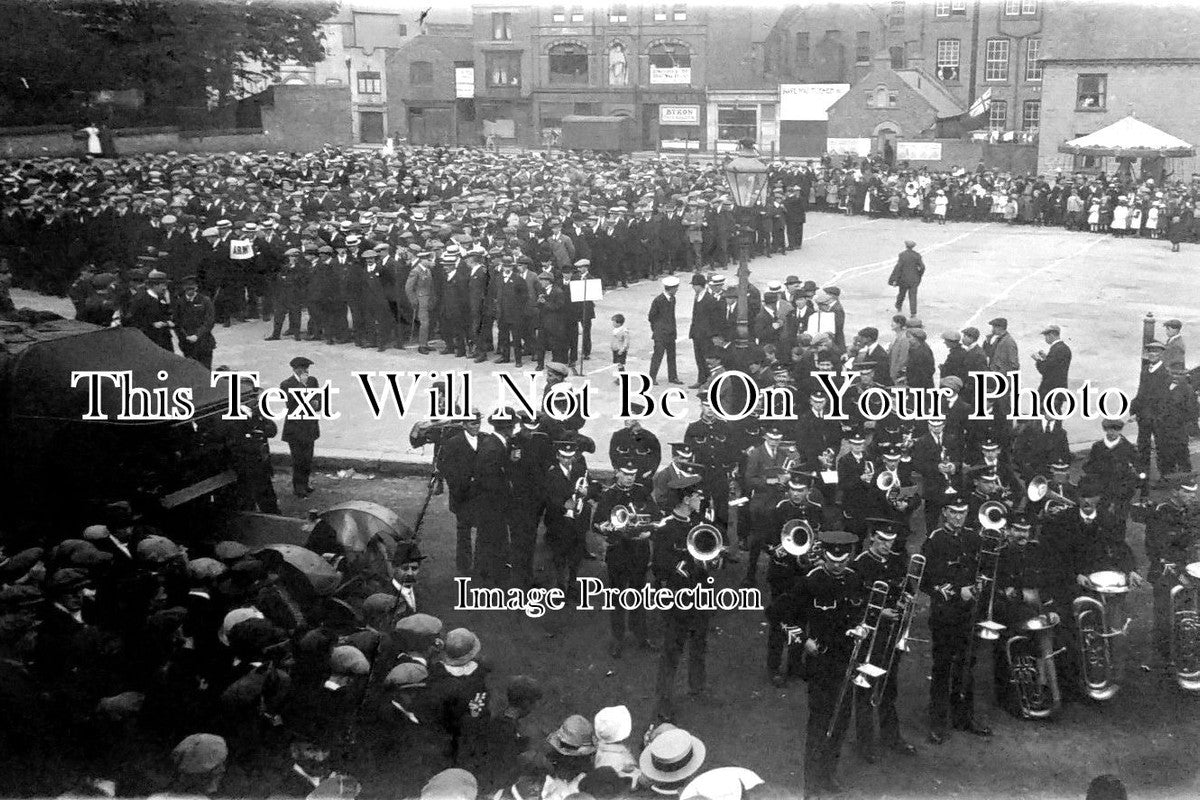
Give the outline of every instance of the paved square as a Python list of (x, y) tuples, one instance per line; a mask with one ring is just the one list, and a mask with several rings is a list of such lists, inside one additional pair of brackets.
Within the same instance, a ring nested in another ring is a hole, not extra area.
[[(1074, 354), (1069, 378), (1072, 391), (1088, 380), (1097, 391), (1113, 386), (1132, 395), (1136, 391), (1143, 315), (1152, 310), (1160, 322), (1176, 316), (1185, 322), (1184, 339), (1200, 315), (1200, 292), (1194, 287), (1194, 252), (1171, 253), (1167, 242), (990, 222), (938, 224), (811, 212), (802, 251), (751, 261), (752, 279), (760, 287), (790, 275), (842, 288), (847, 338), (864, 325), (876, 326), (886, 347), (895, 291), (885, 283), (905, 239), (914, 238), (928, 268), (920, 290), (920, 314), (939, 364), (946, 354), (939, 335), (945, 329), (974, 325), (986, 331), (988, 319), (1004, 315), (1020, 348), (1023, 385), (1034, 389), (1039, 379), (1031, 355), (1045, 346), (1039, 331), (1048, 323), (1058, 323)], [(377, 421), (352, 372), (363, 370), (443, 371), (471, 369), (474, 391), (473, 403), (486, 412), (498, 402), (496, 373), (512, 365), (481, 364), (435, 353), (422, 357), (414, 349), (386, 352), (313, 342), (263, 342), (270, 324), (255, 321), (214, 330), (218, 343), (214, 363), (261, 371), (265, 383), (275, 385), (289, 373), (287, 362), (299, 353), (314, 359), (313, 375), (331, 380), (340, 391), (336, 402), (342, 418), (323, 424), (317, 455), (427, 463), (430, 453), (411, 450), (407, 432), (418, 416), (397, 420), (393, 403)], [(647, 282), (610, 292), (597, 306), (592, 357), (583, 365), (587, 376), (571, 378), (573, 384), (591, 383), (594, 417), (584, 430), (604, 448), (617, 422), (618, 398), (608, 346), (611, 315), (624, 313), (633, 338), (627, 369), (647, 370), (651, 349), (647, 311), (659, 284)], [(696, 373), (687, 333), (691, 306), (687, 276), (682, 276), (678, 306), (680, 378), (692, 384)], [(689, 415), (681, 420), (654, 419), (647, 425), (665, 442), (681, 439), (687, 420), (698, 416), (698, 400), (688, 391)], [(1099, 423), (1072, 419), (1066, 425), (1073, 447), (1085, 445), (1099, 436)], [(69, 304), (18, 291), (15, 301), (65, 312)], [(524, 387), (528, 378), (511, 372), (515, 382)], [(724, 273), (735, 282), (736, 267)], [(278, 439), (272, 447), (287, 450)]]

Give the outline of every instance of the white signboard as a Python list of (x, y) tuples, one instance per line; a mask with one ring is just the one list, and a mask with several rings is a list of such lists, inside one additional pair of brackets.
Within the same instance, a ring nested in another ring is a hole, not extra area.
[(697, 139), (686, 140), (674, 139), (665, 139), (660, 142), (661, 148), (666, 149), (696, 150), (700, 150), (700, 141)]
[(473, 67), (455, 67), (456, 98), (473, 98), (475, 90), (475, 79)]
[(942, 157), (942, 142), (898, 142), (896, 156), (897, 160), (920, 161), (940, 161)]
[(818, 311), (809, 316), (807, 332), (814, 335), (822, 333), (836, 334), (836, 315), (832, 312)]
[(826, 150), (829, 154), (840, 155), (869, 156), (871, 149), (871, 138), (827, 138)]
[(231, 260), (248, 260), (254, 258), (253, 244), (251, 240), (231, 240), (230, 241), (231, 248), (230, 255)]
[(699, 105), (659, 105), (659, 123), (663, 125), (699, 125)]
[(778, 120), (784, 121), (828, 121), (828, 108), (849, 91), (850, 84), (781, 84)]
[(682, 84), (686, 85), (691, 83), (691, 67), (673, 67), (667, 68), (650, 66), (650, 84)]
[(570, 302), (577, 302), (598, 301), (603, 298), (602, 280), (598, 279), (587, 279), (585, 280), (572, 280), (568, 282), (570, 294)]

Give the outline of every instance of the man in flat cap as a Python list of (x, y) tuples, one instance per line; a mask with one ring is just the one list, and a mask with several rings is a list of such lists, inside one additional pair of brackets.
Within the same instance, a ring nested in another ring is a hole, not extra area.
[(905, 250), (900, 253), (896, 264), (888, 280), (888, 285), (898, 288), (895, 306), (896, 313), (901, 313), (906, 295), (909, 302), (909, 316), (914, 316), (918, 313), (917, 308), (917, 290), (925, 272), (925, 266), (921, 255), (915, 250), (916, 244), (914, 240), (905, 240)]
[(1160, 482), (1170, 472), (1173, 464), (1169, 445), (1165, 458), (1161, 439), (1171, 376), (1162, 359), (1164, 345), (1158, 341), (1151, 341), (1144, 346), (1143, 365), (1136, 394), (1130, 404), (1130, 415), (1136, 418), (1138, 427), (1137, 444), (1139, 455), (1139, 470), (1149, 474), (1152, 449), (1157, 449)]
[[(273, 325), (272, 332), (265, 340), (279, 340), (282, 335), (293, 336), (298, 342), (301, 338), (301, 317), (309, 276), (309, 270), (303, 259), (303, 254), (299, 247), (289, 247), (283, 253), (282, 263), (275, 275), (271, 289), (273, 309)], [(286, 319), (287, 331), (283, 327)]]
[(194, 360), (211, 369), (213, 354), (216, 342), (211, 332), (215, 322), (215, 312), (211, 300), (200, 292), (198, 282), (195, 277), (190, 276), (181, 280), (182, 296), (176, 298), (173, 310), (174, 327), (179, 339), (180, 349), (183, 355)]
[[(320, 436), (319, 421), (315, 419), (294, 419), (302, 403), (297, 398), (298, 389), (316, 389), (319, 385), (316, 378), (310, 375), (308, 371), (313, 362), (306, 357), (298, 356), (289, 361), (293, 374), (280, 383), (280, 387), (287, 395), (287, 417), (283, 425), (282, 438), (288, 444), (291, 455), (293, 491), (297, 497), (304, 498), (313, 492), (310, 482), (315, 442)], [(320, 398), (305, 403), (317, 411), (321, 410)]]
[[(1056, 323), (1047, 326), (1041, 331), (1048, 348), (1033, 354), (1036, 367), (1041, 376), (1038, 392), (1044, 403), (1049, 392), (1055, 389), (1066, 389), (1068, 385), (1068, 375), (1072, 357), (1072, 350), (1061, 338), (1061, 328)], [(1056, 412), (1064, 401), (1060, 398), (1054, 405)]]
[(1163, 360), (1168, 369), (1180, 368), (1186, 370), (1186, 346), (1181, 334), (1182, 322), (1177, 319), (1171, 319), (1164, 323), (1164, 330), (1165, 334)]
[(159, 270), (152, 270), (149, 274), (146, 288), (133, 296), (130, 302), (128, 316), (123, 318), (123, 325), (139, 329), (153, 342), (169, 352), (174, 352), (172, 330), (175, 325), (172, 315), (170, 295), (167, 286), (167, 275)]

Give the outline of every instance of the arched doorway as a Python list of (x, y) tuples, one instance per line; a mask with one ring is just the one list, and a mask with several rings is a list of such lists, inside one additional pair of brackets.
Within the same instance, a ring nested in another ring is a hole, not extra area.
[(872, 153), (882, 157), (885, 162), (890, 165), (895, 164), (897, 144), (900, 134), (899, 126), (891, 122), (884, 122), (874, 128)]

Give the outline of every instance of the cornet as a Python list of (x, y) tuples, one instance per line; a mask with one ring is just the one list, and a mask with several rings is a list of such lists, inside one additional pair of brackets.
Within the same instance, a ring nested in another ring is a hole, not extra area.
[(573, 498), (574, 504), (572, 508), (568, 509), (564, 515), (566, 518), (573, 519), (577, 517), (583, 510), (589, 490), (589, 477), (586, 471), (583, 476), (578, 479), (576, 483)]
[(639, 513), (627, 506), (617, 504), (610, 512), (607, 523), (601, 523), (599, 528), (607, 532), (617, 532), (632, 533), (653, 528), (663, 527), (670, 517), (666, 517), (656, 522), (652, 520), (650, 515)]
[(861, 478), (863, 482), (870, 483), (874, 482), (876, 469), (873, 461), (869, 459), (864, 459), (864, 466)]
[(686, 548), (689, 555), (696, 561), (702, 564), (706, 564), (720, 558), (725, 548), (724, 538), (720, 530), (712, 524), (702, 523), (695, 526), (688, 532), (686, 540)]

